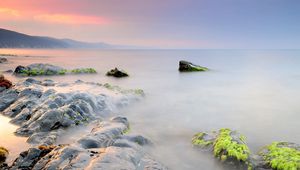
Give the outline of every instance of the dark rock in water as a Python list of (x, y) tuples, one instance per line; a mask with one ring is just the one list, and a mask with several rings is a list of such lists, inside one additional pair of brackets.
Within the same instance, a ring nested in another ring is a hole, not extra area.
[(117, 68), (113, 69), (110, 69), (112, 70), (108, 71), (106, 75), (109, 76), (113, 76), (118, 78), (122, 77), (126, 77), (129, 76), (125, 71), (121, 70), (120, 70)]
[(183, 60), (179, 62), (179, 71), (184, 72), (200, 71), (207, 71), (208, 69), (208, 68), (196, 65), (190, 62), (186, 61), (183, 61)]
[(47, 75), (55, 75), (67, 72), (62, 68), (58, 66), (56, 66), (49, 64), (43, 64), (39, 63), (37, 64), (32, 64), (26, 67), (24, 66), (19, 66), (15, 69), (14, 73), (18, 75), (27, 76)]
[(14, 72), (16, 74), (28, 74), (26, 73), (30, 70), (28, 68), (20, 65), (18, 66), (17, 66)]
[(12, 87), (12, 82), (6, 79), (5, 78), (3, 75), (0, 75), (0, 87), (3, 87), (7, 89), (11, 87)]
[(3, 63), (8, 61), (6, 58), (0, 57), (0, 63)]
[(4, 162), (5, 162), (6, 159), (9, 153), (9, 152), (6, 148), (2, 147), (0, 147), (0, 164)]

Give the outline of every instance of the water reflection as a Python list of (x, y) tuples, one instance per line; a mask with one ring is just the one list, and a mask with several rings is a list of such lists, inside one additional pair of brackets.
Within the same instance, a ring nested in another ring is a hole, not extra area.
[(12, 162), (19, 154), (21, 152), (29, 148), (29, 144), (26, 143), (27, 138), (23, 137), (19, 137), (14, 135), (15, 130), (18, 128), (18, 127), (10, 123), (9, 124), (10, 118), (0, 115), (0, 138), (1, 136), (0, 142), (0, 146), (2, 146), (8, 149), (10, 153), (8, 158), (7, 161), (8, 163), (12, 163)]

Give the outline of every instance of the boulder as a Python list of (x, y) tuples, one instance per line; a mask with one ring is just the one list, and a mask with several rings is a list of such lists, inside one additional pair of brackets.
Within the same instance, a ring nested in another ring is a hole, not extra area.
[(179, 62), (179, 71), (184, 72), (200, 71), (207, 71), (208, 69), (208, 68), (193, 64), (193, 63), (187, 61), (183, 61), (183, 60)]
[(0, 75), (0, 87), (3, 87), (7, 89), (11, 87), (12, 87), (12, 82), (6, 79), (5, 78), (3, 75)]
[(224, 129), (221, 129), (217, 132), (212, 132), (208, 133), (202, 132), (198, 133), (193, 137), (192, 142), (194, 146), (198, 146), (201, 148), (208, 149), (213, 151), (214, 156), (226, 164), (231, 165), (232, 165), (236, 168), (241, 169), (251, 169), (253, 166), (251, 160), (250, 150), (249, 149), (245, 142), (245, 137), (237, 132), (236, 131), (232, 131), (229, 129)]
[(257, 164), (256, 167), (258, 168), (282, 170), (296, 170), (300, 169), (300, 145), (294, 143), (286, 142), (273, 142), (273, 143), (267, 146), (263, 147), (263, 149), (259, 152), (259, 156), (261, 156), (260, 160)]
[(124, 72), (126, 71), (120, 70), (117, 68), (114, 69), (110, 69), (112, 70), (108, 71), (106, 75), (109, 76), (111, 76), (119, 78), (124, 77), (128, 77), (129, 76), (128, 73)]
[(4, 63), (8, 61), (6, 58), (0, 57), (0, 63)]

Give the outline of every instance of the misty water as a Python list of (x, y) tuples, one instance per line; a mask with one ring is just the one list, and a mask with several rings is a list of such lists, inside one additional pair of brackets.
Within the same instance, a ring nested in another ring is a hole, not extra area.
[[(106, 82), (126, 88), (142, 88), (146, 94), (144, 99), (122, 110), (118, 113), (127, 117), (130, 123), (131, 129), (130, 133), (141, 134), (147, 137), (153, 141), (154, 147), (147, 148), (148, 152), (161, 162), (171, 169), (179, 170), (184, 169), (225, 169), (210, 153), (201, 151), (191, 146), (191, 139), (194, 134), (200, 131), (210, 131), (225, 127), (238, 131), (246, 136), (248, 145), (253, 152), (258, 151), (261, 147), (274, 141), (287, 141), (300, 143), (300, 113), (300, 66), (300, 50), (294, 50), (96, 50), (19, 50), (1, 49), (0, 53), (20, 55), (8, 57), (9, 61), (7, 64), (0, 64), (0, 71), (13, 69), (18, 65), (28, 65), (34, 63), (48, 63), (64, 67), (68, 69), (82, 67), (94, 67), (99, 74), (93, 75), (74, 75), (43, 77), (35, 77), (39, 79), (50, 78), (58, 82), (72, 82), (79, 79), (89, 81), (102, 83)], [(208, 72), (178, 73), (178, 60), (186, 60), (212, 69)], [(122, 68), (129, 73), (131, 77), (119, 79), (105, 76), (106, 71), (115, 67)], [(20, 141), (12, 145), (24, 151), (25, 139), (17, 137), (7, 139)], [(13, 135), (14, 128), (7, 128), (7, 133), (0, 133), (2, 138), (6, 137), (8, 131)], [(21, 79), (8, 74), (4, 75), (15, 82)], [(10, 126), (6, 120), (1, 122), (0, 129)], [(9, 145), (9, 142), (3, 143), (1, 138), (1, 145)]]

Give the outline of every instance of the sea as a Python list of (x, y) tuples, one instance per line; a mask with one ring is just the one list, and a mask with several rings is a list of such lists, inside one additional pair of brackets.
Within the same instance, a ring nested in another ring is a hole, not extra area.
[[(140, 101), (128, 106), (116, 113), (127, 117), (130, 123), (131, 134), (140, 134), (150, 139), (153, 143), (153, 147), (146, 147), (145, 150), (155, 158), (171, 169), (178, 170), (192, 170), (196, 169), (217, 170), (232, 169), (232, 167), (224, 167), (213, 155), (210, 151), (203, 151), (191, 145), (191, 139), (195, 133), (217, 130), (221, 128), (229, 128), (237, 131), (246, 136), (246, 141), (250, 149), (254, 153), (258, 152), (262, 147), (276, 141), (285, 141), (300, 143), (300, 50), (214, 50), (210, 49), (192, 50), (96, 50), (68, 49), (57, 50), (7, 49), (0, 49), (0, 54), (13, 54), (17, 56), (8, 56), (9, 63), (0, 64), (0, 71), (13, 70), (19, 65), (28, 65), (34, 63), (47, 63), (60, 66), (67, 69), (89, 67), (97, 69), (98, 74), (71, 75), (42, 77), (34, 77), (38, 79), (51, 79), (58, 82), (73, 82), (79, 79), (85, 81), (103, 83), (109, 83), (128, 89), (139, 88), (144, 90), (146, 96)], [(26, 138), (15, 136), (13, 132), (18, 127), (9, 123), (9, 118), (0, 116), (0, 144), (8, 147), (11, 151), (11, 160), (26, 148), (31, 147), (26, 142)], [(186, 60), (210, 69), (205, 72), (178, 72), (179, 60)], [(125, 70), (131, 75), (126, 78), (115, 78), (105, 76), (106, 72), (115, 67)], [(25, 79), (4, 72), (5, 77), (15, 82)]]

